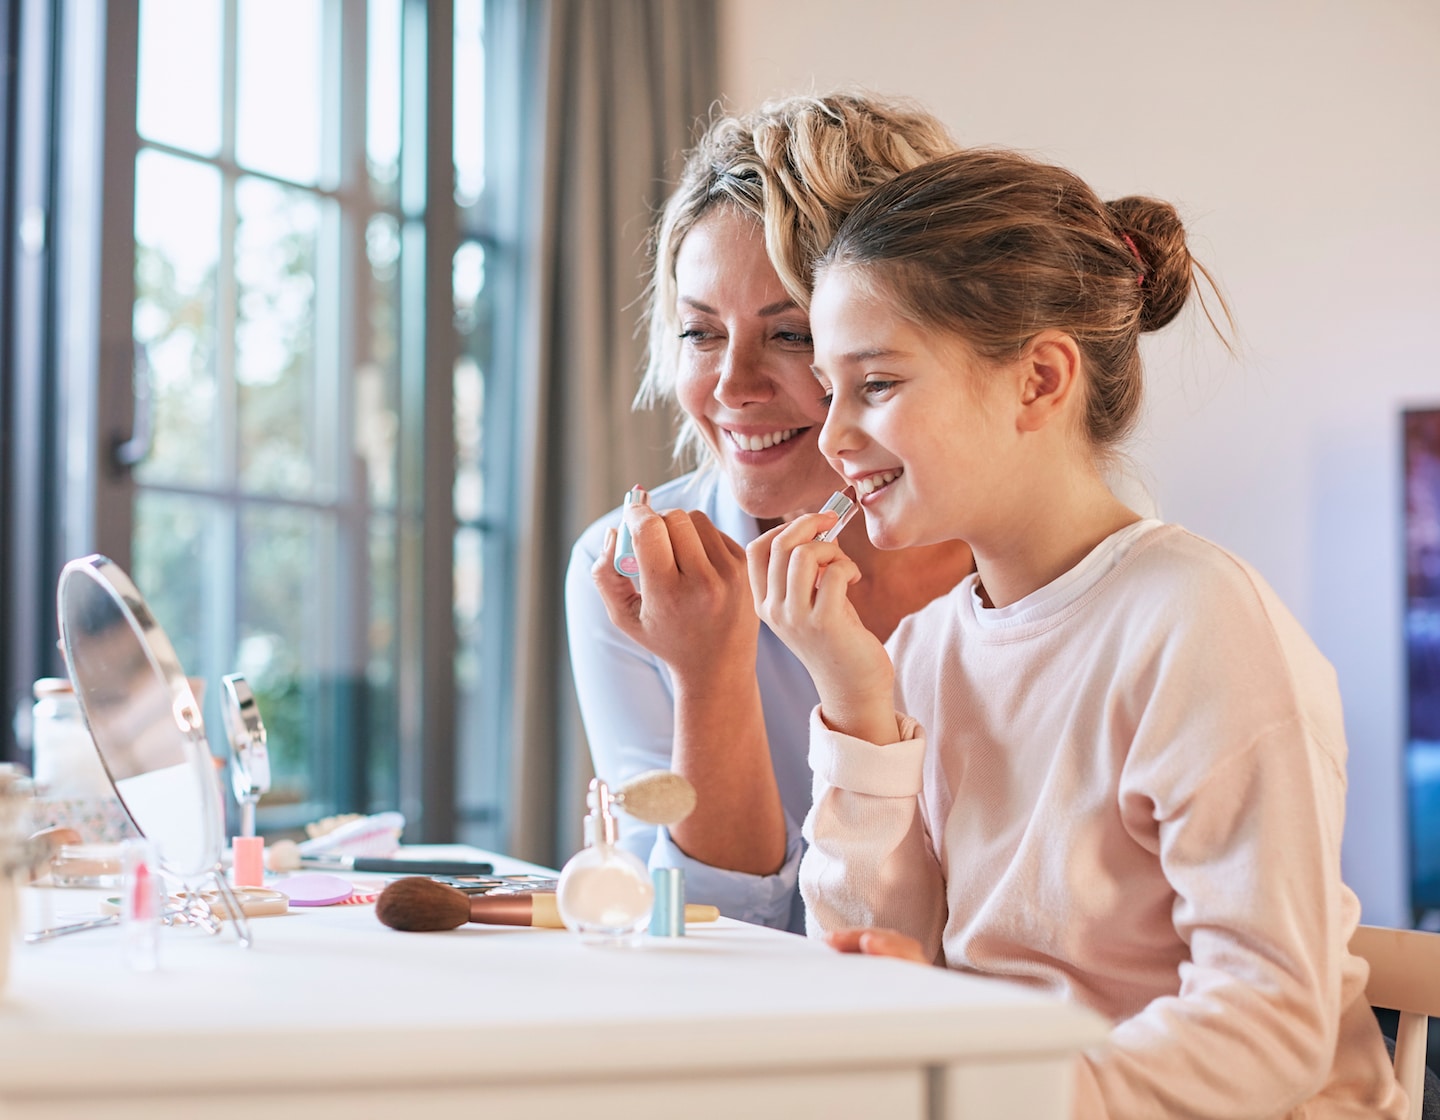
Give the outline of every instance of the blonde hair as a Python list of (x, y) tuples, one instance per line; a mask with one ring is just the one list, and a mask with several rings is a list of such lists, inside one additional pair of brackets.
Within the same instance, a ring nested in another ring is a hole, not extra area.
[[(848, 213), (871, 189), (905, 171), (956, 149), (953, 140), (937, 118), (906, 101), (853, 92), (839, 92), (821, 96), (797, 96), (766, 103), (753, 113), (715, 118), (687, 157), (678, 185), (668, 200), (651, 236), (651, 271), (648, 292), (648, 365), (635, 402), (640, 407), (674, 399), (680, 347), (675, 270), (678, 251), (685, 237), (713, 206), (728, 205), (756, 220), (762, 229), (767, 254), (790, 298), (807, 311), (813, 286), (813, 266)], [(691, 418), (683, 417), (677, 439), (675, 458), (703, 457), (706, 448)]]

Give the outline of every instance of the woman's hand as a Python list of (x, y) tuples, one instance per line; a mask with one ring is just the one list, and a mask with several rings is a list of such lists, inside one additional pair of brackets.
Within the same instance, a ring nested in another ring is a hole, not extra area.
[(893, 699), (893, 667), (881, 642), (864, 626), (848, 597), (847, 588), (861, 577), (858, 568), (836, 543), (815, 540), (815, 535), (834, 524), (835, 514), (807, 514), (754, 540), (747, 549), (750, 582), (757, 613), (792, 650), (808, 670), (820, 696), (822, 717), (831, 729), (876, 743), (890, 743), (898, 737)]
[(717, 666), (738, 666), (753, 675), (759, 624), (749, 591), (743, 547), (716, 528), (702, 512), (667, 511), (662, 514), (638, 502), (624, 510), (639, 568), (638, 581), (619, 574), (614, 568), (617, 531), (610, 529), (591, 572), (611, 622), (634, 641), (666, 662), (675, 677), (689, 680), (714, 671)]
[(875, 928), (845, 928), (825, 934), (826, 943), (841, 952), (890, 957), (926, 964), (932, 963), (925, 958), (921, 944), (918, 940), (895, 930)]

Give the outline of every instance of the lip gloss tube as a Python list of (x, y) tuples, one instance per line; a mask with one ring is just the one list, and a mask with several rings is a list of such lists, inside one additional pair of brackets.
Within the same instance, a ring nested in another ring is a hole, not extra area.
[(122, 863), (123, 867), (121, 921), (126, 957), (131, 968), (138, 971), (155, 971), (159, 964), (159, 934), (162, 912), (162, 891), (156, 851), (149, 840), (136, 838), (122, 842)]
[(633, 505), (649, 505), (649, 497), (644, 488), (637, 484), (625, 493), (622, 510), (622, 515), (614, 561), (614, 568), (620, 574), (635, 580), (639, 575), (638, 561), (634, 552), (632, 536), (628, 526), (623, 519), (623, 510)]
[(813, 540), (828, 542), (834, 541), (859, 509), (858, 505), (847, 493), (848, 488), (835, 492), (826, 502), (819, 512), (834, 512), (838, 514), (838, 520), (834, 526), (816, 535)]

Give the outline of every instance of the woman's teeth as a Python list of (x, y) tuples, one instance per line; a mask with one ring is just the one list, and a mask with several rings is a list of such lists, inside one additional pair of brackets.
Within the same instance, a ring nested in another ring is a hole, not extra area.
[(739, 449), (746, 451), (759, 451), (769, 448), (792, 438), (803, 429), (794, 428), (758, 435), (747, 435), (732, 431), (726, 430), (726, 434)]
[(854, 485), (858, 496), (863, 497), (891, 483), (902, 475), (904, 471), (896, 469), (870, 475), (855, 481)]

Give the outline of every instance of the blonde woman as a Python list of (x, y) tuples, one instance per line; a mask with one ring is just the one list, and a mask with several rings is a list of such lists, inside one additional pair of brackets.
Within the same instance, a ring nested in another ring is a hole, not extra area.
[[(678, 448), (700, 460), (700, 469), (659, 487), (622, 514), (633, 539), (639, 578), (629, 579), (614, 568), (619, 509), (599, 519), (576, 542), (567, 578), (567, 613), (572, 666), (596, 773), (613, 783), (650, 768), (672, 768), (689, 778), (699, 794), (695, 813), (668, 831), (625, 822), (621, 842), (655, 866), (681, 866), (690, 899), (718, 905), (726, 915), (796, 931), (804, 927), (797, 878), (810, 791), (806, 720), (818, 697), (803, 666), (757, 619), (747, 580), (744, 546), (769, 528), (822, 505), (842, 484), (816, 445), (826, 408), (814, 377), (808, 312), (812, 264), (853, 205), (870, 189), (955, 147), (938, 120), (910, 105), (871, 96), (836, 94), (771, 102), (753, 114), (718, 118), (693, 150), (655, 231), (649, 315), (650, 359), (641, 399), (678, 404), (683, 415)], [(877, 552), (856, 523), (840, 538), (862, 575), (850, 596), (859, 623), (883, 641), (901, 618), (950, 588), (972, 569), (969, 549), (961, 542), (895, 552)]]

